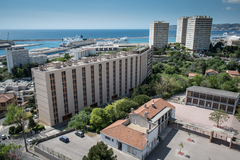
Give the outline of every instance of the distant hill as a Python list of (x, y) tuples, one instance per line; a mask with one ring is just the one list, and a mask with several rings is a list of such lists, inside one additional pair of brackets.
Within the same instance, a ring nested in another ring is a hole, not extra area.
[[(227, 23), (225, 24), (213, 24), (212, 27), (212, 31), (240, 31), (240, 23), (236, 23), (232, 24)], [(177, 25), (170, 25), (169, 28), (169, 30), (175, 30), (177, 29)]]

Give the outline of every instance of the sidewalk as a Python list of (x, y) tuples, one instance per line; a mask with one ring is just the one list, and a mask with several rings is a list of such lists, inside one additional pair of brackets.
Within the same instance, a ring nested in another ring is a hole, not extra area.
[(27, 153), (24, 147), (23, 153), (27, 155), (28, 157), (32, 157), (33, 159), (44, 160), (49, 160), (49, 159), (39, 154), (34, 151), (34, 148), (30, 149), (31, 148), (28, 148), (28, 152)]

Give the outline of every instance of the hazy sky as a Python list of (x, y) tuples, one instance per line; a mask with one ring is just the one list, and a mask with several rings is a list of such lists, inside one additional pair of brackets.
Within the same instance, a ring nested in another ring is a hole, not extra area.
[(240, 0), (0, 0), (0, 29), (145, 29), (149, 28), (149, 24), (155, 20), (164, 20), (172, 25), (177, 25), (177, 19), (183, 16), (205, 15), (213, 17), (213, 24), (226, 23), (240, 23)]

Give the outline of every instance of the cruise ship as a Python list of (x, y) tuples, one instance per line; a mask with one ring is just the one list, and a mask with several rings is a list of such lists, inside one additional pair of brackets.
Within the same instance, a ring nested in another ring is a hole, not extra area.
[(91, 39), (83, 38), (82, 34), (81, 36), (76, 35), (78, 36), (73, 37), (69, 37), (63, 38), (62, 43), (61, 42), (60, 47), (75, 47), (82, 46), (86, 45), (95, 44), (95, 40), (93, 39)]

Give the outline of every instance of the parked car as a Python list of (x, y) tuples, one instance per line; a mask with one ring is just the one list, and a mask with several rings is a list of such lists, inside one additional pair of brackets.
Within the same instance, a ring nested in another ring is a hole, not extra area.
[(6, 134), (2, 134), (1, 137), (2, 140), (8, 139), (7, 138)]
[(29, 145), (31, 145), (31, 144), (33, 140), (34, 139), (29, 139), (29, 141), (28, 139), (26, 143)]
[(77, 131), (76, 130), (75, 135), (82, 137), (84, 137), (84, 133), (81, 131)]
[(70, 141), (69, 140), (68, 137), (64, 136), (62, 136), (58, 139), (66, 143)]
[(38, 117), (38, 115), (36, 114), (32, 117), (35, 119), (39, 118)]

